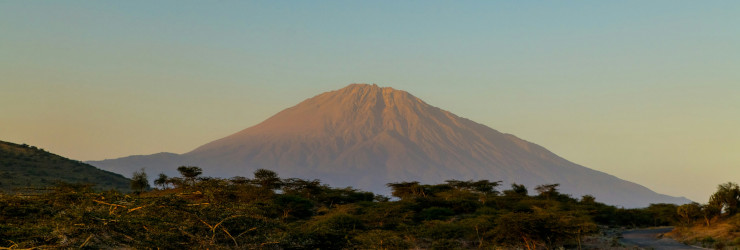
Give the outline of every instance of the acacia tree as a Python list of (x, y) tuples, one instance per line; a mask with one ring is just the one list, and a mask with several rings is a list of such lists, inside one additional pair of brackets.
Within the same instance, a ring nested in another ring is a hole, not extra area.
[(425, 197), (427, 196), (424, 185), (420, 185), (419, 182), (413, 181), (415, 182), (407, 182), (389, 183), (386, 185), (392, 189), (392, 195), (401, 199), (405, 199), (421, 197)]
[(311, 199), (320, 194), (326, 187), (321, 184), (319, 180), (305, 180), (297, 178), (291, 178), (283, 181), (282, 191), (286, 194), (298, 195), (305, 198)]
[(162, 189), (166, 189), (168, 184), (168, 176), (163, 173), (158, 174), (158, 178), (154, 180), (154, 184), (162, 188)]
[(546, 184), (544, 185), (540, 185), (535, 188), (535, 189), (539, 194), (540, 196), (545, 198), (548, 200), (552, 197), (556, 196), (558, 194), (557, 187), (561, 184)]
[(470, 180), (468, 181), (450, 180), (446, 180), (447, 185), (460, 190), (464, 190), (478, 195), (478, 199), (481, 203), (485, 204), (488, 199), (493, 196), (495, 196), (499, 193), (495, 189), (500, 185), (501, 181), (492, 182), (488, 180), (484, 180), (474, 181)]
[(520, 184), (512, 183), (511, 185), (511, 189), (509, 190), (505, 190), (503, 191), (504, 195), (508, 196), (517, 197), (525, 197), (528, 195), (528, 191), (526, 187), (526, 186)]
[(141, 192), (150, 188), (147, 175), (144, 170), (143, 168), (138, 171), (135, 171), (132, 176), (130, 184), (131, 189), (137, 192)]
[(195, 181), (198, 176), (202, 174), (202, 170), (200, 167), (194, 166), (181, 166), (177, 168), (177, 169), (183, 177), (185, 179), (185, 183), (191, 186), (195, 184)]
[(281, 180), (278, 176), (278, 174), (273, 171), (265, 169), (259, 169), (254, 172), (254, 182), (261, 187), (267, 189), (274, 190), (280, 188), (283, 184)]

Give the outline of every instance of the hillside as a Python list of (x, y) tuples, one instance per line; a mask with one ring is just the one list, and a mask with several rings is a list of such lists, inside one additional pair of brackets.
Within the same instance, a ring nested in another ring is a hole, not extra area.
[[(677, 227), (671, 232), (666, 234), (668, 236), (686, 244), (711, 248), (711, 247), (718, 248), (729, 245), (734, 246), (740, 246), (740, 215), (729, 218), (714, 218), (709, 226), (702, 221), (700, 221), (691, 225), (685, 225)], [(738, 248), (729, 248), (733, 250)]]
[(11, 192), (16, 188), (37, 187), (52, 185), (59, 181), (71, 183), (90, 183), (95, 185), (94, 188), (100, 190), (115, 189), (123, 191), (129, 191), (129, 180), (122, 175), (98, 169), (88, 164), (62, 157), (32, 146), (15, 144), (8, 142), (0, 141), (0, 191)]
[(578, 197), (589, 194), (608, 204), (630, 207), (645, 207), (652, 203), (688, 203), (687, 199), (658, 194), (643, 186), (575, 164), (538, 145), (504, 133), (430, 105), (407, 92), (391, 88), (365, 84), (352, 84), (344, 88), (315, 96), (280, 112), (261, 123), (221, 139), (211, 142), (183, 155), (161, 153), (149, 156), (135, 156), (89, 163), (104, 169), (120, 173), (129, 173), (144, 166), (151, 174), (163, 172), (173, 176), (178, 165), (196, 165), (202, 167), (207, 175), (220, 177), (243, 176), (259, 168), (270, 169), (283, 176), (325, 180), (329, 184), (335, 186), (349, 186), (388, 195), (387, 182), (418, 180), (424, 183), (436, 183), (451, 179), (466, 180), (475, 179), (502, 180), (505, 185), (517, 183), (532, 187), (542, 184), (559, 183), (563, 191)]

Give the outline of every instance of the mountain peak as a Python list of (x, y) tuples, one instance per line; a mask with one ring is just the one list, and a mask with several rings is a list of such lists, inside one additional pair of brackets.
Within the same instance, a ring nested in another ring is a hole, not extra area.
[(419, 99), (405, 91), (395, 89), (391, 87), (381, 87), (376, 84), (353, 83), (341, 89), (324, 93), (313, 98), (322, 97), (319, 99), (329, 100), (333, 100), (333, 98), (350, 99), (349, 101), (355, 103), (366, 101), (374, 101), (378, 99), (384, 100), (384, 104), (386, 99), (391, 100), (398, 97), (405, 98), (411, 98), (417, 100)]
[[(396, 133), (407, 134), (407, 128), (423, 125), (421, 117), (428, 116), (430, 112), (435, 113), (442, 112), (446, 114), (433, 114), (437, 116), (447, 116), (446, 112), (442, 111), (427, 104), (405, 91), (398, 90), (388, 87), (380, 87), (375, 84), (350, 84), (342, 89), (326, 92), (313, 97), (280, 112), (259, 124), (232, 135), (229, 144), (234, 143), (238, 144), (243, 138), (255, 135), (287, 136), (298, 135), (312, 137), (330, 136), (343, 138), (347, 140), (362, 140), (376, 135), (384, 131), (394, 130)], [(195, 150), (198, 152), (209, 144)], [(211, 146), (221, 143), (216, 143)]]
[(371, 84), (363, 83), (352, 83), (341, 89), (339, 90), (346, 89), (375, 89), (382, 88), (380, 89), (387, 88), (391, 88), (389, 87), (380, 87), (376, 84), (375, 83)]

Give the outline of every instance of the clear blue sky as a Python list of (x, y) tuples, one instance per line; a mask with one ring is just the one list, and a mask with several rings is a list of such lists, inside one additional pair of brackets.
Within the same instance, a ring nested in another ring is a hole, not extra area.
[(32, 144), (77, 160), (94, 160), (165, 151), (183, 153), (205, 143), (253, 125), (306, 98), (356, 82), (373, 83), (405, 90), (440, 108), (541, 145), (571, 161), (633, 181), (663, 193), (686, 196), (703, 203), (719, 183), (740, 180), (740, 2), (734, 1), (250, 1), (0, 1), (0, 140)]

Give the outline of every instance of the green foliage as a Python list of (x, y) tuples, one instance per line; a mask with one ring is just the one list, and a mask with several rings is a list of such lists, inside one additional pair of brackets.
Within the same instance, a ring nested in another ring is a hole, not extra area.
[(274, 171), (263, 169), (259, 169), (254, 172), (254, 184), (258, 185), (264, 189), (273, 190), (280, 188), (283, 184), (282, 180), (278, 176)]
[(680, 206), (676, 209), (677, 214), (680, 218), (681, 223), (689, 226), (693, 224), (694, 222), (702, 217), (702, 207), (699, 203), (693, 202), (694, 203), (685, 204)]
[(168, 181), (168, 176), (163, 173), (160, 173), (157, 178), (157, 179), (154, 180), (154, 184), (159, 187), (163, 189), (164, 189), (167, 187)]
[(357, 245), (365, 247), (368, 249), (407, 249), (411, 247), (410, 243), (405, 240), (399, 232), (393, 231), (373, 229), (359, 233), (355, 238)]
[(446, 208), (436, 207), (432, 207), (430, 208), (426, 208), (422, 210), (418, 213), (418, 218), (425, 221), (428, 220), (442, 220), (447, 219), (452, 216), (456, 214), (455, 213), (452, 209)]
[(714, 207), (720, 209), (720, 212), (724, 212), (729, 216), (735, 215), (738, 211), (738, 206), (740, 203), (740, 188), (737, 183), (727, 182), (729, 183), (720, 184), (717, 190), (710, 198), (709, 204)]
[(508, 196), (526, 196), (528, 193), (526, 186), (519, 184), (514, 183), (511, 185), (511, 189), (509, 190), (504, 191), (504, 193)]
[(202, 174), (202, 170), (200, 167), (194, 166), (181, 166), (177, 168), (177, 170), (181, 174), (183, 179), (182, 184), (189, 185), (191, 186), (195, 184), (196, 178)]
[(540, 196), (545, 198), (548, 200), (552, 197), (553, 197), (560, 193), (558, 193), (557, 188), (560, 184), (547, 184), (543, 185), (538, 185), (535, 189), (539, 194)]
[(143, 167), (141, 170), (137, 171), (134, 172), (131, 179), (130, 184), (131, 189), (137, 192), (142, 192), (142, 191), (150, 189), (150, 187), (147, 175), (144, 170)]
[(650, 227), (663, 226), (676, 225), (680, 219), (676, 211), (677, 211), (678, 206), (673, 204), (651, 204), (648, 208), (632, 209), (618, 209), (614, 212), (612, 224), (636, 228), (641, 227)]

